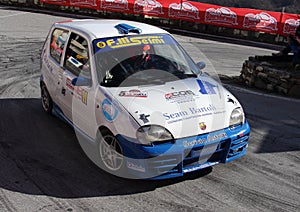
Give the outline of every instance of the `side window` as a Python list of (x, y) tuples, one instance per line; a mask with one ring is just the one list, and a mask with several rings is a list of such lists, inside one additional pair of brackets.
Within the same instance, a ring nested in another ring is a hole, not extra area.
[(82, 37), (81, 36), (74, 33), (72, 33), (70, 37), (66, 52), (65, 60), (64, 63), (64, 67), (71, 72), (76, 76), (81, 76), (89, 79), (91, 78), (90, 71), (89, 53), (88, 48), (88, 44), (87, 40)]
[(51, 39), (50, 50), (50, 54), (59, 64), (61, 59), (61, 58), (63, 54), (63, 51), (65, 43), (68, 37), (68, 31), (66, 30), (59, 29), (55, 29), (52, 34)]

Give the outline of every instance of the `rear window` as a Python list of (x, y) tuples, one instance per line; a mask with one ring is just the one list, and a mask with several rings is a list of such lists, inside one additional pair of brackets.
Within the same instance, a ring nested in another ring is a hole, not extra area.
[(60, 63), (61, 59), (61, 58), (63, 54), (64, 47), (68, 37), (68, 32), (67, 30), (59, 29), (55, 29), (52, 34), (51, 37), (50, 50), (50, 54), (53, 59), (58, 63)]

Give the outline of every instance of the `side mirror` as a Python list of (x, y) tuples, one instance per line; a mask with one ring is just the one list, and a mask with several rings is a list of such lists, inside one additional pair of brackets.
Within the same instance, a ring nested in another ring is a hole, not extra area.
[(197, 65), (200, 70), (204, 69), (206, 66), (207, 65), (203, 62), (198, 62)]
[(199, 62), (195, 65), (197, 65), (198, 69), (195, 70), (195, 74), (198, 76), (202, 74), (202, 71), (201, 70), (205, 68), (206, 64), (203, 62)]
[(75, 86), (89, 86), (91, 82), (91, 80), (84, 77), (76, 77), (78, 78), (74, 78), (71, 82), (72, 85)]

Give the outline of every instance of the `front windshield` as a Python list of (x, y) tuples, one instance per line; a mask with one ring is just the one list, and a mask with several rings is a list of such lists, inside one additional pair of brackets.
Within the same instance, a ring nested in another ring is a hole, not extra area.
[(138, 86), (156, 84), (163, 84), (167, 82), (183, 79), (191, 77), (196, 77), (197, 67), (195, 64), (178, 43), (168, 34), (159, 34), (157, 35), (137, 35), (120, 37), (97, 39), (93, 41), (98, 79), (102, 86), (111, 87)]

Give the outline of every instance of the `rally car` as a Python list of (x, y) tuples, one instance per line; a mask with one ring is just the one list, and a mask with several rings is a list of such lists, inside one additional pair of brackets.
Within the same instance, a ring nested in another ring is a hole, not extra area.
[(57, 23), (53, 25), (45, 42), (41, 56), (41, 76), (40, 81), (42, 106), (45, 112), (56, 115), (74, 127), (80, 144), (87, 156), (96, 164), (107, 172), (126, 178), (153, 179), (162, 179), (181, 176), (185, 173), (202, 169), (220, 163), (226, 163), (245, 155), (250, 131), (241, 105), (236, 98), (216, 81), (201, 71), (205, 65), (201, 61), (196, 65), (171, 34), (160, 28), (142, 23), (119, 20), (74, 20)]

